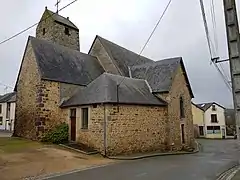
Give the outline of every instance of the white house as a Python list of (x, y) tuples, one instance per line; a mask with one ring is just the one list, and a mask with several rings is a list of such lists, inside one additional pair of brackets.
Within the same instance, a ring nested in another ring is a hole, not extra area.
[(16, 93), (14, 92), (10, 93), (8, 93), (2, 96), (0, 96), (0, 130), (4, 130), (13, 131), (14, 126), (15, 114), (15, 109)]
[(204, 114), (203, 115), (203, 120), (204, 124), (203, 129), (204, 137), (209, 138), (223, 138), (223, 140), (226, 136), (226, 130), (225, 113), (225, 108), (222, 106), (214, 102), (210, 102), (212, 103), (207, 103), (197, 104), (198, 107), (203, 110)]

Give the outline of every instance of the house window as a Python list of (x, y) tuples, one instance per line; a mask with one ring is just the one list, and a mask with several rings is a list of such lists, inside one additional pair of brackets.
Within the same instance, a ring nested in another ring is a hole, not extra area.
[(183, 118), (185, 117), (184, 110), (184, 102), (182, 97), (180, 97), (180, 117)]
[(0, 125), (3, 125), (3, 117), (0, 117)]
[(220, 128), (220, 126), (207, 126), (207, 134), (220, 134), (221, 133)]
[(2, 105), (0, 103), (0, 115), (2, 112)]
[(82, 129), (88, 129), (88, 108), (82, 108)]
[(211, 123), (217, 123), (218, 122), (217, 119), (217, 114), (211, 114)]
[(44, 29), (43, 27), (43, 35), (45, 35), (46, 31), (45, 27)]
[(70, 35), (69, 28), (65, 27), (65, 34), (69, 36)]
[(216, 111), (216, 106), (214, 105), (212, 105), (212, 111)]
[(10, 117), (10, 103), (7, 103), (6, 116), (7, 119), (11, 118)]

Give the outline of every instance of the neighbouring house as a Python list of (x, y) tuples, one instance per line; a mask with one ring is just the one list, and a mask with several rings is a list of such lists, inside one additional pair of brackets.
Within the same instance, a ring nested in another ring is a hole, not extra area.
[(15, 88), (17, 96), (15, 130), (14, 135), (41, 141), (43, 135), (60, 123), (65, 122), (69, 124), (69, 140), (77, 143), (81, 143), (93, 148), (106, 155), (127, 154), (138, 152), (145, 152), (158, 150), (167, 151), (173, 150), (177, 151), (183, 148), (192, 148), (194, 144), (191, 102), (193, 95), (183, 61), (181, 57), (170, 58), (163, 60), (155, 61), (137, 54), (97, 35), (87, 55), (79, 51), (79, 30), (70, 20), (52, 12), (46, 9), (36, 31), (36, 37), (29, 37), (27, 42)]
[[(222, 139), (226, 138), (226, 127), (225, 118), (224, 111), (225, 113), (225, 108), (217, 103), (213, 102), (209, 102), (211, 103), (206, 103), (196, 104), (196, 106), (204, 112), (204, 115), (202, 120), (200, 120), (200, 115), (196, 122), (195, 117), (194, 120), (193, 124), (198, 124), (199, 121), (203, 122), (203, 133), (201, 132), (201, 136), (207, 138), (222, 138)], [(196, 113), (196, 111), (193, 111), (193, 117), (198, 116), (194, 113)], [(202, 131), (202, 123), (198, 125), (201, 127), (201, 131)], [(200, 134), (200, 127), (199, 129), (199, 136)], [(202, 136), (202, 133), (203, 134), (205, 135)], [(199, 111), (198, 111), (199, 113), (201, 112)]]
[(16, 93), (14, 92), (10, 93), (8, 93), (1, 96), (0, 97), (0, 130), (4, 130), (13, 131), (14, 125), (15, 115), (15, 111)]
[(227, 136), (234, 136), (236, 132), (236, 126), (235, 113), (234, 109), (225, 109), (225, 116), (226, 128), (226, 132)]
[(192, 102), (192, 112), (193, 116), (194, 132), (194, 136), (195, 138), (200, 137), (204, 137), (205, 135), (205, 129), (204, 131), (205, 127), (204, 118), (204, 113), (203, 109), (199, 107), (199, 106)]

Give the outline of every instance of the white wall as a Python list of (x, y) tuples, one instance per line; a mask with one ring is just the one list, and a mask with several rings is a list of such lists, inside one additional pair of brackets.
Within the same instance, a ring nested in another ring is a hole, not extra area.
[[(10, 117), (8, 119), (6, 118), (7, 112), (7, 103), (1, 103), (2, 107), (2, 114), (1, 112), (0, 116), (3, 117), (3, 123), (4, 124), (0, 125), (0, 130), (13, 130), (14, 126), (15, 114), (15, 103), (11, 103), (10, 106)], [(11, 123), (11, 125), (8, 124)]]
[[(211, 106), (207, 111), (206, 109), (204, 116), (205, 124), (209, 126), (213, 126), (217, 125), (224, 126), (226, 125), (225, 121), (224, 110), (223, 108), (217, 105), (215, 105), (216, 109), (216, 111), (213, 111)], [(217, 117), (218, 123), (211, 123), (211, 114), (217, 114)]]
[[(215, 104), (216, 110), (214, 111), (213, 112), (212, 107), (209, 108), (205, 111), (204, 116), (205, 128), (206, 136), (208, 136), (210, 138), (222, 138), (223, 133), (222, 130), (223, 128), (225, 132), (225, 137), (226, 135), (226, 126), (224, 112), (224, 108), (221, 108), (223, 107), (216, 105), (218, 104)], [(221, 133), (219, 134), (207, 134), (207, 126), (220, 126), (220, 129)], [(219, 122), (215, 123), (212, 123), (211, 120), (211, 114), (216, 114), (217, 116), (217, 121)]]

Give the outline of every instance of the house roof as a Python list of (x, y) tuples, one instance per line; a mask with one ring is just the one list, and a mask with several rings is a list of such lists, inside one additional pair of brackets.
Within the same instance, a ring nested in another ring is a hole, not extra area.
[(104, 72), (104, 70), (97, 59), (91, 55), (85, 54), (75, 50), (43, 40), (38, 39), (31, 36), (29, 39), (31, 43), (41, 75), (41, 78), (54, 81), (80, 85), (86, 85), (95, 79)]
[(17, 101), (16, 100), (16, 92), (12, 92), (10, 93), (5, 94), (1, 96), (0, 97), (0, 103), (13, 102)]
[(192, 104), (193, 105), (197, 108), (203, 111), (203, 109), (199, 106), (193, 102), (191, 102)]
[(143, 56), (139, 56), (139, 55), (131, 51), (112, 42), (97, 35), (95, 39), (98, 38), (109, 55), (113, 61), (113, 62), (117, 67), (120, 71), (120, 74), (123, 76), (128, 76), (129, 78), (129, 71), (128, 67), (135, 66), (133, 65), (138, 65), (151, 62), (155, 62), (154, 61), (150, 59)]
[(169, 89), (172, 83), (174, 73), (177, 68), (180, 64), (181, 59), (180, 57), (178, 58), (174, 58), (162, 60), (151, 63), (131, 67), (132, 77), (142, 79), (146, 79), (154, 92), (164, 92), (169, 91)]
[[(158, 61), (154, 61), (150, 59), (143, 56), (139, 56), (139, 55), (112, 42), (105, 39), (99, 36), (96, 36), (100, 41), (109, 55), (115, 65), (118, 69), (121, 75), (141, 79), (146, 79), (154, 92), (168, 92), (172, 84), (172, 80), (173, 80), (176, 73), (175, 73), (180, 64), (184, 72), (184, 74), (191, 96), (194, 97), (185, 69), (182, 58), (180, 57), (171, 58)], [(129, 67), (131, 71), (129, 75), (129, 73)]]
[[(86, 87), (85, 88), (81, 88), (68, 100), (64, 102), (61, 107), (65, 107), (83, 105), (101, 103), (110, 103), (131, 104), (148, 105), (165, 106), (166, 102), (153, 95), (150, 90), (149, 86), (145, 80), (136, 79), (125, 77), (120, 76), (106, 73), (104, 73), (97, 78)], [(120, 84), (117, 91), (117, 88), (119, 82)], [(124, 77), (124, 81), (122, 81), (123, 79)]]
[(205, 111), (210, 108), (213, 104), (217, 105), (223, 108), (224, 110), (225, 108), (223, 106), (215, 102), (208, 102), (210, 103), (206, 103), (196, 104), (198, 107), (204, 111)]
[(46, 11), (54, 20), (55, 21), (62, 24), (66, 25), (77, 30), (78, 30), (78, 27), (72, 23), (69, 19), (62, 16), (49, 10), (46, 8)]

